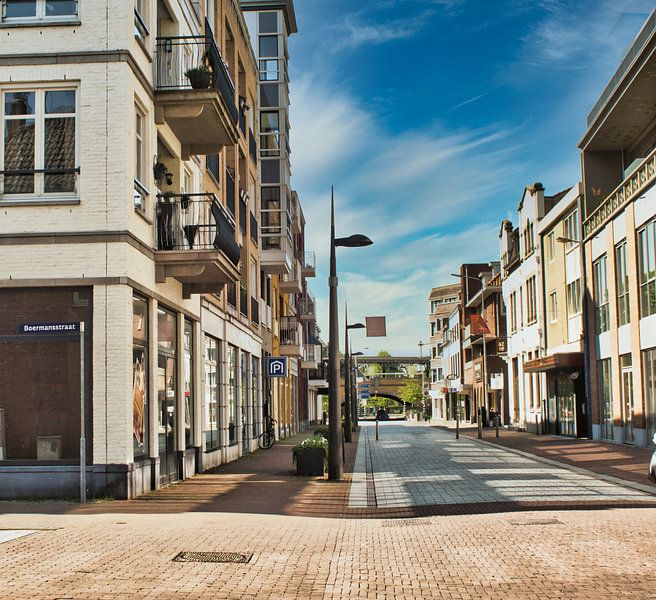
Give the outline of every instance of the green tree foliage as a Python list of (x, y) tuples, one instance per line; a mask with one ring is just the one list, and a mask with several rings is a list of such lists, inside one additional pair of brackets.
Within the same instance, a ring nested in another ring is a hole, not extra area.
[(399, 395), (405, 403), (410, 404), (414, 407), (419, 407), (423, 406), (424, 399), (421, 384), (415, 381), (413, 381), (405, 384), (401, 390)]

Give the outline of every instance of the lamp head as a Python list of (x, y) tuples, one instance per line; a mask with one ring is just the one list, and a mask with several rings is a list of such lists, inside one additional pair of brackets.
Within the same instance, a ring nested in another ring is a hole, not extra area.
[(335, 238), (334, 243), (335, 247), (361, 247), (368, 246), (373, 244), (372, 240), (366, 236), (361, 234), (355, 234), (350, 236), (342, 238)]
[(347, 329), (361, 329), (365, 328), (365, 325), (362, 323), (354, 323), (356, 324), (351, 324), (347, 325)]

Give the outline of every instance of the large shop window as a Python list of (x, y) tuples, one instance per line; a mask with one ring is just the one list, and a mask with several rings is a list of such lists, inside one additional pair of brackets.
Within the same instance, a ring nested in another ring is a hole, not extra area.
[(206, 335), (205, 340), (205, 413), (204, 423), (205, 451), (217, 450), (220, 446), (219, 432), (220, 424), (220, 398), (219, 396), (221, 388), (220, 383), (220, 345), (216, 339)]
[(248, 353), (242, 351), (240, 355), (241, 359), (240, 364), (241, 400), (242, 439), (245, 446), (244, 451), (248, 451), (248, 442), (250, 431), (250, 425), (252, 422), (252, 406), (251, 401), (252, 397), (250, 387), (251, 381), (249, 375), (249, 364), (250, 362)]
[(77, 116), (77, 93), (75, 89), (52, 89), (6, 91), (2, 92), (2, 145), (1, 160), (3, 175), (0, 191), (3, 199), (33, 199), (45, 196), (51, 198), (68, 198), (77, 195)]
[(598, 395), (601, 405), (602, 429), (601, 433), (603, 438), (613, 440), (613, 406), (611, 360), (609, 359), (598, 360), (598, 386), (599, 390)]
[(656, 313), (656, 221), (652, 221), (645, 227), (638, 232), (638, 251), (639, 273), (640, 295), (640, 313), (641, 319)]
[(228, 439), (229, 444), (233, 445), (237, 443), (236, 429), (237, 411), (237, 407), (239, 384), (239, 377), (238, 348), (229, 345), (228, 354)]
[(149, 456), (149, 391), (148, 368), (149, 363), (148, 350), (149, 325), (148, 320), (148, 301), (136, 295), (133, 298), (133, 447), (135, 460)]
[(194, 446), (194, 439), (193, 428), (195, 412), (194, 407), (193, 370), (193, 325), (191, 321), (185, 320), (184, 325), (184, 400), (185, 412), (184, 416), (185, 422), (185, 439), (186, 447), (190, 448)]
[(2, 23), (9, 23), (15, 22), (19, 23), (27, 23), (35, 21), (68, 21), (78, 16), (77, 0), (4, 0), (2, 3)]
[(648, 434), (648, 438), (650, 443), (656, 433), (656, 347), (642, 352), (644, 388), (646, 415), (646, 423)]
[(252, 396), (251, 403), (253, 407), (252, 436), (255, 438), (260, 434), (260, 426), (262, 414), (259, 398), (260, 398), (260, 362), (258, 357), (252, 357), (251, 380), (251, 392)]
[(92, 343), (92, 288), (31, 288), (25, 289), (0, 290), (0, 426), (4, 431), (4, 446), (0, 447), (0, 460), (12, 461), (72, 462), (79, 460), (80, 433), (80, 348), (79, 335), (19, 335), (21, 325), (44, 324), (85, 323), (85, 380), (87, 460), (92, 463), (91, 403)]

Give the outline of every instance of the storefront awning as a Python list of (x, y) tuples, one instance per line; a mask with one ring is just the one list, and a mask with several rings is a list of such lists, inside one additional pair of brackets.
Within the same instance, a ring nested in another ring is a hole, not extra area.
[(524, 363), (524, 372), (534, 373), (537, 372), (544, 372), (559, 369), (569, 370), (584, 369), (584, 357), (583, 353), (561, 353), (539, 358), (534, 360), (528, 361)]

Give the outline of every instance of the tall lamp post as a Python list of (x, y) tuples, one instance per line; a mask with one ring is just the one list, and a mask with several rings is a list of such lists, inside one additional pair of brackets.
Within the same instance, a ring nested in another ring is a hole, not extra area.
[(350, 360), (349, 334), (348, 333), (350, 329), (364, 329), (365, 325), (361, 323), (348, 324), (347, 309), (345, 305), (345, 332), (344, 373), (344, 431), (345, 441), (349, 443), (352, 442), (352, 434), (353, 422), (352, 415), (353, 411), (351, 395), (351, 388), (350, 379), (351, 375)]
[(339, 246), (344, 247), (360, 247), (367, 246), (373, 243), (368, 237), (358, 234), (343, 238), (335, 238), (334, 199), (334, 189), (331, 187), (331, 214), (330, 247), (329, 302), (329, 349), (328, 366), (329, 388), (329, 441), (328, 474), (330, 480), (340, 480), (343, 475), (343, 467), (341, 425), (341, 414), (339, 398), (339, 357), (338, 353), (339, 339), (337, 293), (338, 281), (336, 270), (335, 248)]

